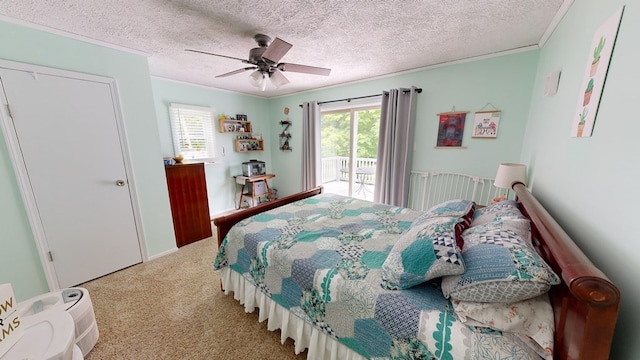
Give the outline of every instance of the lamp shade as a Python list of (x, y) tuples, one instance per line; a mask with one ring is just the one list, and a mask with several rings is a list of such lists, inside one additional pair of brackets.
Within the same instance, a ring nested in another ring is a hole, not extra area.
[(262, 72), (259, 70), (257, 70), (250, 74), (249, 79), (250, 83), (254, 86), (262, 90), (263, 92), (266, 88), (266, 75)]
[(277, 88), (281, 86), (289, 83), (289, 80), (284, 76), (280, 70), (276, 69), (271, 73), (270, 74), (270, 78), (273, 85)]
[(502, 163), (499, 167), (494, 182), (494, 186), (501, 188), (511, 188), (514, 183), (519, 182), (525, 184), (526, 178), (526, 167), (524, 164), (506, 163)]

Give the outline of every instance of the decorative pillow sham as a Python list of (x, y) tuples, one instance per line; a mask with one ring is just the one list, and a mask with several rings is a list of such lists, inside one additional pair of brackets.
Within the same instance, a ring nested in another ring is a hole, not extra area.
[(382, 276), (381, 287), (393, 290), (406, 289), (432, 279), (446, 275), (462, 274), (464, 270), (464, 263), (455, 239), (456, 227), (461, 233), (462, 221), (455, 217), (435, 217), (426, 220), (419, 226), (412, 227), (397, 240), (382, 267)]
[(475, 213), (471, 225), (472, 227), (486, 224), (501, 219), (526, 219), (519, 210), (518, 205), (514, 200), (505, 200), (495, 204), (479, 209)]
[(502, 219), (501, 221), (470, 228), (463, 233), (465, 244), (462, 254), (465, 264), (465, 271), (462, 275), (447, 276), (442, 279), (442, 290), (445, 297), (463, 301), (486, 302), (514, 302), (532, 298), (540, 295), (548, 291), (551, 285), (560, 284), (560, 279), (528, 243), (529, 231), (523, 231), (522, 220), (516, 220)]
[(454, 310), (462, 322), (467, 325), (477, 327), (487, 327), (497, 330), (514, 333), (542, 357), (549, 360), (553, 359), (554, 335), (554, 317), (552, 308), (547, 293), (534, 298), (512, 303), (486, 303), (451, 300)]

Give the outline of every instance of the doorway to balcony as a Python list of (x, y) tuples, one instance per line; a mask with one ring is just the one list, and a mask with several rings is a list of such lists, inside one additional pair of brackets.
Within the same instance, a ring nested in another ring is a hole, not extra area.
[(321, 142), (322, 182), (326, 192), (338, 194), (373, 201), (373, 195), (376, 182), (375, 175), (380, 119), (380, 105), (326, 111), (321, 111)]

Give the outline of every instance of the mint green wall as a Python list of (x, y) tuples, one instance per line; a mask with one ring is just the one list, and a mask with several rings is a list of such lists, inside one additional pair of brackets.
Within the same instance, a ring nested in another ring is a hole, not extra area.
[[(635, 275), (640, 273), (640, 265), (635, 256), (640, 240), (637, 229), (638, 206), (640, 195), (637, 184), (640, 173), (640, 143), (637, 139), (640, 129), (636, 106), (640, 98), (638, 87), (640, 80), (640, 48), (637, 35), (640, 31), (640, 0), (619, 1), (576, 0), (560, 24), (541, 51), (521, 161), (530, 165), (530, 183), (535, 194), (598, 267), (602, 269), (621, 290), (622, 302), (611, 359), (640, 359), (640, 343), (636, 340), (640, 331), (640, 311), (636, 308), (640, 300), (640, 286)], [(568, 136), (575, 117), (585, 68), (592, 53), (591, 45), (596, 29), (624, 4), (626, 5), (601, 99), (592, 138), (574, 138)], [(562, 71), (558, 94), (549, 98), (541, 96), (545, 74), (558, 70)]]
[[(322, 101), (376, 94), (392, 88), (415, 86), (422, 88), (423, 92), (417, 96), (418, 101), (416, 109), (415, 148), (412, 169), (420, 171), (440, 170), (476, 174), (480, 176), (493, 177), (500, 162), (515, 162), (519, 160), (538, 56), (538, 51), (529, 51), (520, 53), (408, 73), (396, 76), (294, 95), (270, 100), (271, 142), (278, 145), (278, 135), (282, 128), (276, 124), (284, 117), (283, 108), (290, 107), (289, 119), (293, 121), (291, 145), (294, 150), (290, 152), (282, 152), (275, 146), (271, 148), (274, 170), (278, 176), (275, 182), (281, 196), (300, 191), (302, 115), (300, 104), (304, 101)], [(438, 113), (451, 111), (454, 106), (456, 110), (466, 110), (471, 112), (467, 115), (463, 144), (466, 149), (433, 149), (436, 143), (438, 126)], [(474, 112), (484, 109), (489, 110), (497, 108), (503, 111), (496, 140), (471, 138)]]
[[(215, 109), (216, 119), (221, 113), (231, 117), (240, 114), (245, 114), (252, 123), (253, 133), (267, 135), (269, 131), (268, 107), (265, 99), (228, 92), (161, 79), (154, 78), (151, 82), (153, 88), (154, 98), (163, 156), (174, 157), (173, 145), (168, 108), (171, 103), (177, 103), (211, 107)], [(251, 159), (257, 159), (265, 162), (267, 166), (267, 171), (272, 172), (271, 151), (244, 153), (235, 152), (234, 141), (237, 135), (216, 132), (216, 143), (220, 161), (215, 164), (206, 164), (205, 169), (210, 211), (212, 215), (233, 209), (237, 206), (239, 190), (232, 176), (242, 174), (241, 163)], [(265, 150), (272, 147), (270, 139), (265, 136)]]
[[(152, 256), (176, 247), (173, 231), (158, 131), (154, 110), (147, 59), (143, 56), (135, 55), (0, 21), (0, 59), (33, 64), (115, 78), (117, 82), (138, 193), (138, 199), (141, 209), (143, 226), (148, 252)], [(0, 138), (0, 210), (0, 241), (2, 245), (2, 270), (0, 274), (0, 283), (12, 283), (16, 296), (20, 300), (48, 291), (46, 282), (37, 252), (4, 138)]]
[[(171, 102), (213, 106), (219, 114), (246, 113), (265, 138), (267, 150), (259, 156), (277, 176), (273, 182), (283, 196), (300, 190), (302, 114), (299, 105), (304, 101), (333, 99), (373, 94), (387, 89), (414, 85), (424, 89), (418, 96), (416, 140), (413, 169), (458, 171), (493, 177), (499, 162), (519, 161), (529, 165), (529, 181), (533, 191), (567, 231), (602, 270), (621, 288), (623, 303), (611, 359), (640, 359), (640, 343), (635, 341), (640, 314), (633, 306), (640, 301), (640, 288), (632, 274), (640, 273), (640, 265), (631, 255), (639, 241), (631, 228), (640, 194), (633, 181), (640, 176), (637, 157), (640, 145), (634, 138), (640, 131), (633, 106), (639, 97), (635, 84), (640, 82), (640, 50), (634, 37), (640, 30), (640, 0), (583, 1), (575, 1), (543, 49), (408, 73), (395, 76), (268, 100), (156, 79), (149, 80), (146, 58), (0, 22), (0, 58), (113, 77), (118, 83), (142, 207), (144, 227), (150, 255), (158, 254), (175, 247), (161, 156), (173, 155), (166, 105)], [(3, 269), (0, 273), (0, 283), (12, 282), (19, 299), (46, 291), (46, 285), (4, 140), (0, 137), (0, 239), (3, 249)], [(570, 138), (569, 133), (580, 91), (581, 81), (594, 31), (624, 3), (626, 7), (592, 138)], [(232, 175), (240, 172), (239, 163), (255, 156), (234, 153), (231, 135), (217, 133), (219, 151), (223, 146), (227, 152), (219, 164), (206, 165), (212, 214), (234, 207)], [(455, 106), (455, 110), (470, 110), (463, 143), (465, 150), (436, 150), (437, 113), (449, 111)], [(503, 111), (497, 140), (470, 138), (473, 113), (488, 103)], [(280, 125), (284, 106), (291, 109), (292, 152), (278, 151)], [(553, 97), (542, 97), (543, 81), (546, 73), (562, 69), (559, 92)]]

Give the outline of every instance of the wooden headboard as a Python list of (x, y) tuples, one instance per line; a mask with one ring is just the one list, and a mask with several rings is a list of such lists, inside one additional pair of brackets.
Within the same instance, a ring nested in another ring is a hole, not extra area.
[(539, 253), (562, 279), (562, 284), (553, 286), (549, 294), (553, 306), (556, 326), (554, 357), (558, 359), (608, 359), (613, 338), (620, 300), (620, 293), (616, 286), (595, 266), (522, 183), (517, 183), (512, 186), (515, 191), (523, 213), (531, 219), (533, 243)]
[[(587, 257), (523, 184), (517, 182), (513, 187), (523, 212), (532, 222), (532, 239), (536, 249), (562, 279), (562, 283), (552, 287), (549, 294), (554, 311), (556, 327), (554, 355), (555, 359), (607, 359), (611, 348), (620, 300), (619, 290), (611, 282)], [(218, 245), (222, 241), (232, 226), (243, 219), (268, 210), (321, 193), (322, 187), (312, 189), (225, 216), (214, 219), (214, 223), (217, 227)]]

